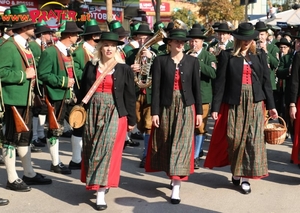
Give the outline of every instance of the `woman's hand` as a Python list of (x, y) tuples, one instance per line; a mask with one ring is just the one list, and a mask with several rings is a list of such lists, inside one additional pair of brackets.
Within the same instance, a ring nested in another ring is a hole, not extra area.
[(201, 126), (202, 122), (202, 115), (196, 115), (196, 124), (195, 124), (197, 128)]
[(289, 112), (290, 118), (294, 120), (295, 118), (296, 120), (296, 116), (297, 110), (296, 106), (290, 106), (289, 108)]
[(139, 73), (141, 68), (140, 64), (132, 64), (131, 67), (132, 70), (137, 73), (138, 71)]
[(152, 118), (152, 125), (156, 127), (157, 128), (159, 128), (160, 123), (159, 122), (159, 116), (157, 115), (153, 115)]
[(217, 120), (218, 118), (218, 112), (212, 112), (211, 115), (214, 120)]
[(278, 118), (278, 114), (276, 109), (275, 108), (270, 110), (269, 111), (269, 116), (273, 119), (277, 119)]
[(134, 126), (128, 125), (127, 130), (129, 132), (133, 130), (134, 128)]

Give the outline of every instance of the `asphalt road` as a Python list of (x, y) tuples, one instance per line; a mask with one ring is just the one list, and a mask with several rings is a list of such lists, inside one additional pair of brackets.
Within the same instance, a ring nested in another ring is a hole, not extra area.
[[(300, 204), (300, 178), (298, 165), (289, 164), (292, 142), (288, 139), (281, 145), (267, 145), (268, 151), (269, 177), (262, 180), (250, 180), (252, 193), (248, 195), (242, 194), (239, 187), (235, 187), (230, 181), (231, 177), (228, 166), (211, 170), (202, 167), (189, 177), (189, 180), (181, 185), (181, 202), (178, 206), (170, 204), (169, 199), (171, 192), (169, 185), (170, 181), (164, 173), (146, 173), (138, 167), (142, 153), (142, 147), (128, 147), (124, 150), (120, 183), (118, 188), (112, 188), (105, 198), (109, 208), (103, 212), (124, 213), (183, 213), (187, 212), (214, 213), (222, 212), (227, 213), (287, 213), (299, 212)], [(52, 213), (56, 212), (67, 213), (95, 212), (95, 202), (96, 196), (94, 191), (86, 191), (84, 184), (79, 181), (80, 171), (75, 171), (70, 175), (62, 175), (50, 172), (50, 155), (47, 148), (43, 148), (43, 152), (31, 154), (35, 171), (43, 174), (53, 179), (52, 185), (34, 186), (30, 192), (16, 192), (5, 189), (7, 178), (4, 165), (0, 165), (0, 197), (10, 199), (9, 205), (0, 207), (0, 212), (11, 213)], [(60, 151), (62, 162), (68, 164), (71, 158), (71, 145), (68, 138), (61, 138)], [(23, 176), (20, 160), (17, 158), (17, 166), (19, 177)], [(209, 144), (210, 135), (209, 134), (203, 146), (206, 154)], [(213, 123), (210, 119), (210, 133)]]

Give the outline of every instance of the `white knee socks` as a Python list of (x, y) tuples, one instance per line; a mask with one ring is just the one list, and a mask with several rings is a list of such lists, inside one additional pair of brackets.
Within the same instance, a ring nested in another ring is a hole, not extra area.
[(18, 174), (17, 174), (15, 165), (16, 159), (16, 152), (15, 148), (11, 149), (7, 148), (3, 148), (2, 150), (3, 154), (3, 157), (6, 168), (7, 176), (8, 176), (8, 180), (11, 184), (12, 183), (17, 179), (18, 179)]
[(105, 192), (106, 188), (104, 187), (99, 189), (98, 188), (97, 195), (96, 204), (99, 205), (106, 205), (105, 198)]
[(46, 120), (46, 115), (38, 115), (38, 123), (37, 130), (38, 138), (40, 138), (41, 139), (45, 137), (44, 127)]
[(53, 166), (57, 166), (59, 163), (60, 162), (59, 157), (59, 139), (58, 139), (54, 137), (53, 137), (49, 139), (47, 139), (47, 143), (49, 150), (52, 160), (52, 162)]
[(28, 146), (19, 146), (17, 149), (19, 156), (21, 160), (24, 171), (24, 174), (25, 176), (30, 178), (35, 177), (36, 174), (33, 169), (31, 159), (31, 148)]
[(181, 180), (172, 180), (173, 185), (171, 198), (174, 199), (180, 199), (180, 192)]
[(77, 137), (73, 135), (72, 135), (71, 139), (72, 149), (72, 161), (75, 163), (79, 163), (81, 162), (81, 158), (82, 142), (82, 137)]

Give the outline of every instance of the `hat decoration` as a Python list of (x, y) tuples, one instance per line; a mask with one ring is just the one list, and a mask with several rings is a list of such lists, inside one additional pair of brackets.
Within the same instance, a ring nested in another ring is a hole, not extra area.
[(232, 34), (236, 39), (243, 40), (253, 40), (257, 37), (259, 33), (258, 31), (254, 29), (254, 27), (251, 23), (247, 22), (239, 24), (238, 28), (232, 32)]
[(82, 34), (81, 35), (81, 36), (88, 35), (96, 34), (100, 34), (103, 32), (100, 29), (100, 28), (97, 21), (94, 19), (90, 19), (90, 20), (85, 22), (84, 26), (84, 30)]
[(29, 19), (25, 21), (21, 19), (13, 20), (12, 23), (12, 29), (17, 29), (28, 26), (33, 25), (35, 24), (33, 23), (28, 10), (24, 3), (21, 4), (13, 5), (10, 7), (11, 14), (9, 14), (13, 16), (16, 15), (21, 15), (29, 17), (27, 18)]
[(135, 31), (138, 30), (139, 27), (141, 23), (136, 21), (134, 21), (134, 22), (130, 24), (130, 31), (131, 37)]
[[(3, 21), (2, 16), (0, 16), (0, 26), (7, 27), (9, 28), (12, 27), (12, 22), (10, 18), (9, 21)], [(11, 15), (11, 11), (9, 8), (5, 10), (3, 14), (3, 16), (7, 16)]]
[(124, 27), (122, 25), (119, 21), (115, 20), (112, 21), (108, 24), (110, 31), (118, 34), (120, 38), (121, 37), (124, 37), (129, 35), (129, 32), (127, 31), (125, 31)]
[(154, 34), (150, 29), (148, 24), (141, 24), (137, 30), (132, 34), (135, 35), (141, 34), (145, 35), (149, 35), (152, 36)]
[(160, 21), (156, 22), (153, 26), (153, 28), (154, 32), (156, 32), (160, 29), (164, 29), (165, 28), (164, 24)]

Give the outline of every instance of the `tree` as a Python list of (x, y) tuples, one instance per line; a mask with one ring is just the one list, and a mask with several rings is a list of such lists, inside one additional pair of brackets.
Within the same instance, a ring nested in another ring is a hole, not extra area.
[(178, 11), (172, 13), (171, 18), (173, 21), (177, 19), (181, 20), (182, 21), (190, 28), (191, 28), (193, 24), (197, 23), (197, 15), (190, 10), (186, 8), (184, 8), (177, 10)]
[(200, 6), (199, 12), (199, 16), (206, 19), (208, 23), (209, 23), (220, 21), (236, 21), (234, 20), (240, 21), (244, 20), (244, 13), (245, 8), (244, 6), (240, 6), (240, 0), (202, 0), (204, 1), (198, 3), (199, 8)]

